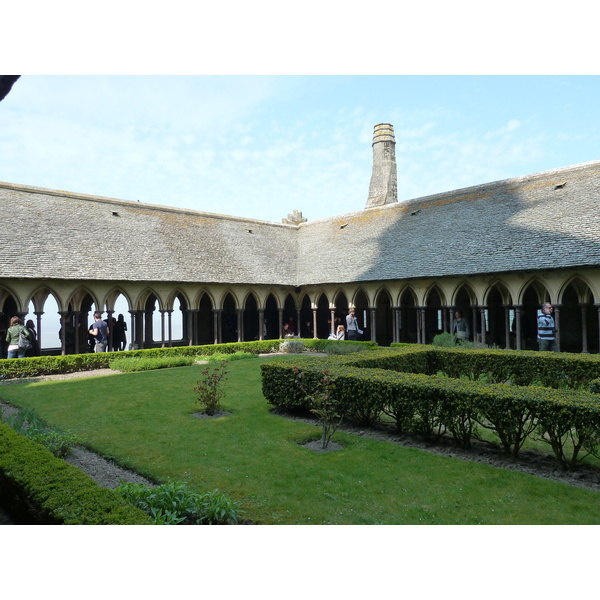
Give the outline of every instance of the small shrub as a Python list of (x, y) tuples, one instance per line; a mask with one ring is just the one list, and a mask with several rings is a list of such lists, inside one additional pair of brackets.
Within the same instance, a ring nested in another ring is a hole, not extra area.
[(328, 371), (324, 371), (319, 381), (314, 385), (306, 384), (304, 376), (306, 375), (296, 367), (292, 368), (296, 378), (296, 382), (304, 395), (310, 410), (317, 418), (322, 428), (322, 448), (326, 450), (332, 437), (343, 418), (338, 404), (332, 397), (333, 380), (330, 376)]
[(456, 347), (457, 345), (455, 337), (451, 334), (447, 332), (443, 332), (435, 336), (432, 341), (432, 345), (440, 347)]
[(279, 348), (279, 352), (286, 353), (303, 353), (305, 349), (305, 345), (304, 341), (300, 340), (292, 339), (288, 339), (280, 343)]
[(334, 342), (329, 345), (325, 348), (325, 353), (332, 355), (345, 355), (364, 351), (363, 347), (352, 344), (345, 342), (340, 341), (338, 342)]
[(220, 407), (220, 402), (224, 393), (222, 385), (228, 374), (227, 368), (228, 360), (222, 360), (217, 367), (208, 367), (201, 372), (202, 378), (198, 380), (197, 385), (194, 389), (197, 393), (198, 397), (197, 399), (201, 406), (203, 406), (206, 414), (211, 416), (215, 414)]

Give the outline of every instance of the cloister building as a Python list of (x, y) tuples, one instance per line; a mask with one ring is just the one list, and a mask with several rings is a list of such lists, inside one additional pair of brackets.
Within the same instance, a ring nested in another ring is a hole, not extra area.
[[(456, 309), (469, 320), (474, 339), (503, 348), (536, 349), (536, 312), (543, 300), (554, 303), (561, 351), (600, 352), (600, 160), (401, 202), (397, 201), (393, 127), (383, 123), (375, 127), (373, 176), (365, 209), (309, 222), (296, 210), (282, 224), (0, 182), (0, 198), (5, 209), (0, 267), (0, 313), (5, 326), (12, 315), (34, 314), (39, 336), (43, 341), (47, 301), (53, 296), (63, 328), (57, 353), (85, 352), (92, 307), (113, 318), (117, 297), (125, 297), (128, 307), (129, 340), (136, 348), (180, 344), (192, 345), (283, 337), (283, 326), (291, 317), (300, 336), (324, 338), (353, 305), (365, 337), (385, 346), (393, 342), (430, 343), (437, 333), (451, 330)], [(181, 311), (182, 339), (172, 340), (173, 310)], [(157, 309), (160, 314), (160, 333), (154, 330), (152, 316)], [(22, 242), (21, 231), (30, 241)]]

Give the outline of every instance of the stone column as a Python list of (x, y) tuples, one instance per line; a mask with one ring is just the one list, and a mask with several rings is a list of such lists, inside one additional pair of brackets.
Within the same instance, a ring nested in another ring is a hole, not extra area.
[(264, 308), (260, 308), (258, 309), (259, 319), (259, 338), (258, 336), (259, 341), (263, 341), (265, 338), (264, 331), (264, 327), (265, 323), (264, 316), (265, 309)]
[(554, 308), (554, 315), (555, 327), (557, 331), (556, 334), (556, 343), (558, 351), (560, 351), (560, 311), (561, 305), (555, 304), (551, 304)]
[(503, 305), (505, 318), (505, 349), (511, 349), (510, 338), (510, 334), (511, 330), (510, 325), (510, 305)]
[(486, 343), (486, 334), (487, 330), (486, 321), (486, 314), (487, 306), (483, 305), (479, 307), (480, 312), (481, 324), (481, 343), (485, 345)]
[(335, 322), (335, 309), (331, 309), (333, 310), (330, 310), (331, 329), (330, 332), (331, 334), (335, 334), (336, 333)]
[(514, 305), (516, 326), (515, 336), (516, 338), (516, 350), (522, 350), (522, 317), (523, 305)]
[(243, 318), (244, 308), (236, 308), (237, 324), (237, 332), (238, 330), (237, 342), (239, 343), (244, 341), (243, 330), (244, 323), (243, 322)]
[(188, 308), (186, 312), (187, 313), (186, 326), (186, 330), (185, 334), (188, 339), (188, 345), (191, 346), (197, 345), (196, 333), (197, 329), (197, 316), (199, 312), (199, 309), (190, 309)]
[(395, 139), (393, 125), (386, 123), (382, 123), (374, 126), (373, 145), (373, 165), (368, 198), (365, 209), (397, 202), (397, 169), (395, 155)]
[(582, 331), (582, 348), (581, 353), (588, 353), (587, 325), (587, 319), (586, 308), (587, 304), (581, 303), (580, 306), (581, 310), (582, 328), (581, 333)]
[(68, 311), (57, 311), (60, 316), (61, 328), (61, 355), (66, 355), (66, 324), (67, 319)]
[(376, 342), (376, 333), (377, 335), (376, 328), (376, 307), (369, 307), (369, 316), (370, 336), (370, 341)]
[(214, 343), (217, 344), (221, 343), (221, 321), (222, 323), (221, 317), (222, 309), (213, 309), (214, 329)]
[(114, 312), (109, 310), (108, 312), (107, 310), (107, 322), (109, 331), (108, 332), (108, 346), (107, 351), (112, 351), (114, 347), (113, 344), (113, 319), (112, 319)]
[(283, 308), (278, 308), (278, 338), (281, 339), (283, 338)]
[[(313, 308), (312, 310), (313, 314), (313, 339), (318, 339), (317, 328), (317, 308)], [(599, 308), (599, 314), (600, 312), (600, 306)]]
[(41, 324), (42, 326), (41, 318), (44, 313), (43, 311), (34, 311), (34, 315), (36, 316), (36, 324), (38, 340), (38, 345), (40, 352), (40, 356), (41, 354), (42, 342), (42, 331)]

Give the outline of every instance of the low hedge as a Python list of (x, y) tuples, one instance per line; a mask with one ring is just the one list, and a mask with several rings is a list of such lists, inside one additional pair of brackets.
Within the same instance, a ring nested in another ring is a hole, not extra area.
[[(198, 346), (184, 346), (113, 352), (77, 354), (72, 355), (35, 357), (18, 359), (0, 359), (0, 378), (4, 379), (21, 378), (83, 371), (108, 368), (110, 363), (116, 359), (133, 358), (193, 357), (217, 354), (233, 354), (240, 351), (258, 354), (277, 352), (280, 344), (283, 340), (266, 340), (246, 342), (202, 345)], [(324, 352), (333, 342), (326, 340), (302, 339), (307, 350), (317, 352)], [(376, 347), (376, 342), (343, 342), (366, 348)]]
[(13, 515), (24, 523), (90, 525), (151, 524), (150, 518), (142, 511), (126, 502), (113, 491), (99, 486), (87, 475), (64, 461), (53, 456), (47, 449), (19, 434), (5, 423), (0, 423), (0, 496)]
[(440, 366), (435, 362), (436, 354), (422, 347), (413, 352), (407, 347), (397, 351), (377, 350), (362, 356), (333, 357), (321, 360), (302, 359), (293, 363), (271, 363), (261, 365), (264, 396), (271, 404), (285, 410), (306, 410), (310, 408), (296, 382), (295, 367), (302, 372), (305, 386), (315, 385), (327, 370), (333, 378), (332, 397), (343, 415), (366, 426), (374, 424), (385, 414), (393, 419), (399, 431), (409, 430), (433, 441), (448, 431), (459, 445), (468, 447), (473, 439), (481, 438), (481, 428), (490, 430), (506, 453), (516, 456), (527, 438), (539, 439), (549, 444), (561, 468), (572, 469), (588, 454), (597, 456), (600, 439), (600, 397), (587, 391), (489, 383), (411, 372), (399, 372), (403, 369), (426, 367), (428, 373)]
[[(427, 353), (428, 371), (432, 373), (441, 372), (450, 377), (466, 377), (474, 381), (484, 379), (491, 383), (510, 383), (526, 386), (534, 384), (555, 388), (588, 389), (593, 380), (600, 378), (600, 355), (590, 354), (557, 353), (519, 350), (466, 349), (429, 346), (420, 346)], [(407, 350), (406, 346), (397, 349)]]

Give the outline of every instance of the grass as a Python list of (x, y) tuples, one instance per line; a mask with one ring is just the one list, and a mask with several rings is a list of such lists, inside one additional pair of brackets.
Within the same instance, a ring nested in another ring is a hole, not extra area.
[[(222, 408), (232, 414), (211, 419), (196, 419), (191, 415), (200, 409), (193, 391), (203, 366), (195, 366), (62, 381), (27, 383), (3, 387), (0, 396), (15, 405), (34, 409), (45, 421), (70, 430), (86, 440), (91, 448), (158, 481), (182, 480), (201, 493), (217, 489), (240, 502), (245, 517), (262, 524), (599, 524), (598, 493), (514, 472), (436, 455), (337, 431), (333, 439), (345, 447), (335, 452), (319, 453), (300, 446), (302, 442), (320, 438), (320, 428), (272, 414), (261, 393), (260, 364), (273, 358), (231, 362)], [(280, 357), (275, 360), (294, 360), (294, 356)]]

